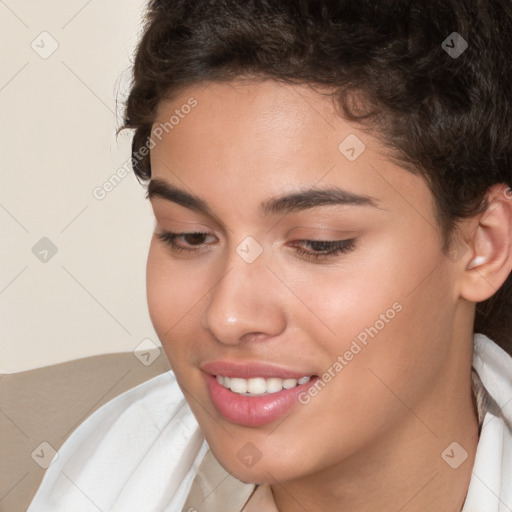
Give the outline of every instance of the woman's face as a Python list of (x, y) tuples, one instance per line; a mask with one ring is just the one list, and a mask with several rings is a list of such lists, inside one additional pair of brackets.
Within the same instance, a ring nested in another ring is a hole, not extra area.
[[(310, 475), (376, 448), (379, 443), (431, 404), (454, 364), (453, 345), (460, 334), (453, 323), (458, 306), (456, 264), (442, 254), (432, 195), (423, 179), (390, 162), (384, 145), (337, 116), (331, 100), (307, 88), (268, 81), (256, 83), (211, 83), (189, 87), (172, 101), (161, 103), (153, 130), (151, 156), (152, 173), (151, 200), (156, 222), (147, 263), (147, 289), (150, 317), (174, 372), (216, 458), (238, 478), (248, 482), (280, 481)], [(177, 237), (159, 237), (165, 232), (199, 234)], [(307, 384), (296, 384), (291, 378), (312, 377)], [(182, 192), (165, 192), (162, 184)], [(339, 193), (320, 192), (337, 188)]]

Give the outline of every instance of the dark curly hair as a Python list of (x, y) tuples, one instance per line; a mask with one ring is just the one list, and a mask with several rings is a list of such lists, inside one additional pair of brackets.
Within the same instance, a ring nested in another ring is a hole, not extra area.
[[(132, 167), (139, 181), (151, 179), (150, 155), (140, 149), (148, 143), (158, 106), (190, 85), (205, 81), (228, 81), (236, 78), (271, 79), (285, 83), (327, 86), (340, 107), (340, 114), (378, 135), (408, 170), (425, 178), (435, 199), (437, 218), (447, 255), (457, 221), (482, 212), (487, 205), (485, 195), (492, 185), (502, 182), (512, 187), (512, 123), (510, 112), (512, 93), (511, 59), (508, 52), (512, 45), (512, 1), (507, 0), (150, 0), (145, 13), (142, 36), (136, 49), (131, 87), (125, 106), (123, 124), (116, 133), (129, 127), (135, 129), (132, 141)], [(490, 299), (477, 304), (474, 331), (484, 333), (512, 354), (512, 279), (510, 274), (502, 286)], [(458, 42), (467, 42), (467, 48), (459, 56), (448, 49), (462, 48)]]

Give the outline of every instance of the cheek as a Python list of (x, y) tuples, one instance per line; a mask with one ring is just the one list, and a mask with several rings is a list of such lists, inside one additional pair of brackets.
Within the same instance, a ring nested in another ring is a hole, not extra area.
[(189, 271), (178, 261), (173, 262), (172, 258), (167, 254), (165, 248), (161, 247), (157, 240), (153, 240), (149, 250), (146, 269), (146, 285), (148, 308), (152, 320), (161, 331), (165, 327), (169, 329), (200, 299), (201, 295), (198, 282), (197, 272)]
[(182, 261), (172, 259), (155, 239), (151, 244), (148, 255), (146, 269), (146, 289), (148, 309), (151, 321), (173, 370), (181, 366), (190, 359), (194, 345), (188, 341), (196, 337), (199, 326), (199, 316), (208, 287), (206, 275), (193, 265), (187, 265)]
[[(354, 294), (354, 303), (348, 304), (343, 316), (350, 333), (345, 343), (350, 344), (354, 339), (362, 349), (353, 359), (345, 375), (357, 389), (354, 393), (362, 399), (366, 396), (378, 396), (390, 407), (393, 396), (385, 391), (389, 387), (408, 404), (414, 404), (425, 394), (442, 370), (447, 359), (456, 301), (453, 296), (453, 284), (449, 275), (450, 271), (443, 258), (439, 258), (434, 245), (430, 250), (431, 254), (419, 252), (406, 259), (396, 254), (380, 272), (372, 272), (373, 286), (367, 283)], [(338, 323), (340, 331), (344, 324)]]
[(361, 334), (360, 338), (364, 341), (366, 330), (376, 326), (379, 333), (389, 330), (389, 325), (404, 322), (404, 315), (401, 311), (414, 296), (408, 294), (419, 281), (424, 278), (426, 261), (429, 256), (421, 253), (404, 255), (404, 242), (401, 236), (392, 237), (376, 235), (355, 253), (342, 260), (334, 267), (323, 269), (312, 268), (294, 277), (293, 282), (300, 283), (294, 289), (305, 304), (309, 305), (313, 315), (307, 315), (310, 327), (316, 326), (316, 330), (324, 332), (327, 339), (332, 339), (334, 344), (332, 348), (339, 350), (345, 348), (338, 343), (350, 344), (351, 340)]
[(172, 263), (170, 258), (154, 240), (149, 248), (146, 270), (146, 289), (149, 314), (154, 328), (169, 357), (168, 347), (171, 339), (179, 339), (179, 333), (183, 326), (182, 319), (201, 295), (195, 294), (195, 302), (194, 299), (194, 280), (178, 269)]
[[(146, 289), (148, 308), (151, 320), (156, 331), (159, 336), (164, 328), (164, 324), (167, 318), (168, 324), (167, 329), (171, 327), (170, 321), (173, 320), (167, 317), (172, 310), (171, 305), (174, 301), (174, 296), (173, 287), (169, 286), (169, 271), (163, 260), (160, 250), (156, 246), (155, 241), (152, 241), (150, 247), (147, 260), (146, 271)], [(160, 339), (161, 343), (164, 340)]]
[(432, 373), (442, 364), (444, 350), (448, 345), (446, 337), (451, 331), (451, 320), (456, 302), (452, 295), (453, 285), (445, 259), (439, 254), (438, 241), (433, 234), (421, 232), (417, 229), (392, 237), (388, 235), (374, 241), (371, 251), (360, 251), (356, 258), (347, 258), (345, 262), (327, 272), (315, 272), (298, 282), (302, 283), (296, 292), (316, 315), (305, 315), (299, 320), (302, 330), (310, 333), (327, 355), (332, 365), (338, 356), (350, 351), (347, 355), (350, 366), (361, 367), (361, 372), (352, 374), (353, 378), (370, 378), (366, 368), (379, 369), (393, 381), (401, 375), (406, 380), (414, 377), (414, 367), (419, 365), (419, 372)]

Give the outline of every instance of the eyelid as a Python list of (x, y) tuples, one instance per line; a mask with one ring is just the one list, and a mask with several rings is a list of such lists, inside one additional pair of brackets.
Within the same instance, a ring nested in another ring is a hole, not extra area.
[[(167, 231), (183, 233), (200, 232), (206, 232), (209, 234), (215, 233), (215, 230), (206, 225), (202, 224), (199, 222), (192, 222), (180, 221), (175, 219), (168, 216), (164, 217), (163, 216), (155, 217), (155, 227), (161, 231)], [(164, 223), (180, 224), (183, 226), (175, 228), (171, 226), (163, 226)]]
[(305, 227), (301, 225), (301, 227), (290, 229), (285, 236), (294, 238), (307, 239), (311, 240), (318, 236), (322, 240), (338, 240), (356, 237), (361, 231), (352, 230), (342, 230), (316, 226)]
[[(229, 230), (219, 218), (215, 217), (206, 216), (202, 213), (193, 211), (176, 203), (168, 201), (159, 197), (155, 197), (151, 200), (151, 204), (154, 216), (158, 223), (160, 219), (164, 221), (168, 220), (172, 222), (176, 222), (186, 224), (195, 224), (203, 227), (203, 228), (218, 232), (224, 232), (225, 230)], [(179, 221), (171, 217), (168, 213), (175, 211), (180, 215), (190, 216), (193, 218), (204, 219), (211, 225), (209, 226), (200, 222), (187, 222)]]

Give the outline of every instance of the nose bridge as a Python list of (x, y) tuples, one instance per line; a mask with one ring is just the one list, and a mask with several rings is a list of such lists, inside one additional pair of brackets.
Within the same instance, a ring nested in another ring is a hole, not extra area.
[(231, 250), (222, 267), (223, 273), (211, 291), (203, 316), (203, 327), (211, 331), (216, 339), (224, 343), (235, 344), (239, 342), (244, 335), (251, 333), (261, 333), (271, 336), (277, 335), (285, 326), (284, 312), (279, 306), (279, 295), (273, 292), (278, 285), (277, 280), (266, 266), (269, 260), (268, 255), (258, 243), (252, 237), (248, 237)]

